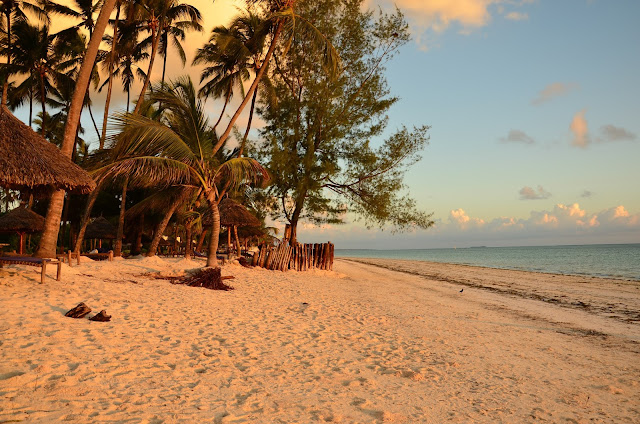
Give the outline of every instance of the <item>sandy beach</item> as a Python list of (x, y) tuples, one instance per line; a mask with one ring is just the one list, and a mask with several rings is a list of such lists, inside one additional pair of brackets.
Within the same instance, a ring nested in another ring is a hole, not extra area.
[[(223, 275), (233, 275), (233, 291), (223, 292), (175, 285), (149, 274), (176, 275), (203, 262), (154, 258), (92, 262), (71, 268), (64, 264), (62, 281), (55, 281), (53, 266), (45, 285), (40, 285), (38, 269), (18, 266), (0, 269), (0, 423), (14, 422), (139, 423), (306, 423), (310, 422), (375, 423), (505, 422), (633, 423), (640, 422), (640, 284), (636, 282), (564, 276), (420, 262), (370, 259), (337, 259), (334, 271), (286, 272), (248, 269), (230, 263), (222, 268)], [(65, 317), (63, 313), (83, 301), (96, 313), (103, 309), (114, 318), (106, 323)]]

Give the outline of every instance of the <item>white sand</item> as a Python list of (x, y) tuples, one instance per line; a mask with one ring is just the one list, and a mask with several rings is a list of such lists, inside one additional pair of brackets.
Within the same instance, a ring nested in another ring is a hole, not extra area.
[[(416, 276), (338, 259), (335, 272), (285, 273), (227, 265), (222, 275), (234, 275), (234, 291), (224, 292), (173, 285), (143, 274), (175, 275), (204, 263), (179, 259), (145, 258), (136, 260), (84, 263), (79, 267), (64, 266), (62, 282), (50, 278), (41, 286), (37, 267), (6, 267), (0, 271), (0, 422), (153, 423), (293, 423), (326, 422), (358, 423), (523, 422), (640, 422), (640, 325), (637, 320), (640, 291), (638, 283), (492, 270), (471, 267), (377, 260), (378, 265), (402, 267)], [(82, 300), (96, 313), (104, 308), (113, 318), (108, 324), (64, 317), (64, 313)]]

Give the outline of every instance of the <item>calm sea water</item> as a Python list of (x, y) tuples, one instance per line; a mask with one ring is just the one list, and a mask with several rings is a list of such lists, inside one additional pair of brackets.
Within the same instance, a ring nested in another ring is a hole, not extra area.
[(619, 245), (586, 245), (564, 246), (506, 247), (484, 247), (436, 249), (394, 250), (346, 249), (336, 249), (335, 253), (337, 257), (355, 257), (417, 260), (472, 265), (505, 269), (513, 269), (551, 273), (620, 278), (640, 281), (640, 244), (623, 244)]

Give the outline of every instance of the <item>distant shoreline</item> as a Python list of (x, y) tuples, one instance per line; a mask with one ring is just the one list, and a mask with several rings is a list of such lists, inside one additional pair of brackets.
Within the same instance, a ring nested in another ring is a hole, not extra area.
[(504, 270), (514, 270), (550, 274), (602, 278), (640, 282), (640, 244), (609, 244), (501, 247), (485, 247), (425, 249), (391, 249), (387, 250), (369, 249), (335, 249), (336, 258), (357, 258), (406, 260), (463, 265)]

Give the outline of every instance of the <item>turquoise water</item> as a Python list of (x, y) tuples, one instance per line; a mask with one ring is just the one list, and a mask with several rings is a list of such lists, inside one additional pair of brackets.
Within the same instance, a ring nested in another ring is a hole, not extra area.
[(416, 260), (472, 265), (497, 268), (575, 275), (582, 275), (635, 280), (640, 281), (640, 244), (609, 245), (544, 246), (526, 247), (484, 247), (437, 249), (393, 250), (345, 249), (335, 249), (336, 257), (380, 258)]

